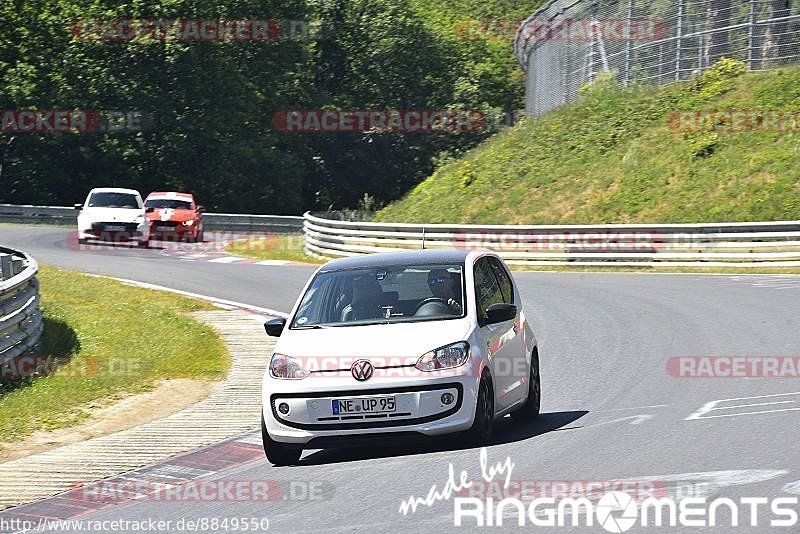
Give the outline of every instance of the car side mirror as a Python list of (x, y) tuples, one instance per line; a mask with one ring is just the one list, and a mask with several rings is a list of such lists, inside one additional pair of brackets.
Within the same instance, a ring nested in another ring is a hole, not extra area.
[(83, 206), (83, 204), (81, 204), (77, 203), (79, 204), (74, 204), (74, 209), (78, 210), (82, 210)]
[(494, 324), (512, 320), (517, 316), (517, 308), (514, 304), (500, 303), (495, 303), (488, 307), (486, 311), (487, 318), (485, 322), (487, 324)]
[(281, 334), (286, 324), (286, 318), (275, 318), (264, 323), (264, 327), (266, 332), (268, 336), (275, 337), (280, 337)]

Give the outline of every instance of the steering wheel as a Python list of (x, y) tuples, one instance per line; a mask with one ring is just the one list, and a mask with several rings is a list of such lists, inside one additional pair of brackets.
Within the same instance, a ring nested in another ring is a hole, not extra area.
[(438, 297), (430, 297), (425, 299), (419, 303), (415, 310), (414, 314), (415, 316), (424, 305), (431, 303), (436, 302), (440, 303), (449, 308), (445, 299)]

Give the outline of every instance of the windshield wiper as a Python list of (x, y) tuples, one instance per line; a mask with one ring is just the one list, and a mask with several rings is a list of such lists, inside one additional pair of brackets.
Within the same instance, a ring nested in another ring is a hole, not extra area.
[(317, 324), (313, 324), (311, 325), (295, 325), (291, 328), (294, 329), (317, 329), (330, 328), (330, 326), (326, 325)]

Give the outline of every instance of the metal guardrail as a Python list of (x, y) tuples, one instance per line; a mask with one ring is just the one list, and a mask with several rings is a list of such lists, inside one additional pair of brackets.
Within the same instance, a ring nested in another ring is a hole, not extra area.
[(43, 323), (40, 308), (39, 284), (37, 279), (38, 265), (34, 259), (25, 253), (10, 249), (0, 247), (0, 363), (36, 350), (43, 330)]
[(427, 248), (493, 249), (510, 264), (534, 266), (663, 266), (800, 267), (800, 221), (681, 224), (647, 224), (528, 226), (376, 223), (333, 220), (305, 213), (304, 236), (306, 253), (325, 258), (342, 257), (368, 253)]
[(264, 231), (284, 233), (298, 232), (302, 230), (303, 224), (303, 218), (299, 216), (255, 215), (211, 213), (206, 213), (203, 215), (204, 221), (204, 226), (205, 230), (218, 231), (255, 232)]
[[(204, 229), (208, 231), (261, 232), (276, 232), (281, 233), (302, 231), (303, 217), (295, 216), (261, 215), (212, 213), (204, 213)], [(71, 207), (0, 204), (0, 222), (35, 224), (45, 224), (76, 225), (78, 211)]]

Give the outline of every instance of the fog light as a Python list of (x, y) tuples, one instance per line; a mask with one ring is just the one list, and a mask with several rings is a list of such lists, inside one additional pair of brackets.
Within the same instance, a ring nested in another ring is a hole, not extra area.
[(284, 415), (288, 414), (290, 409), (289, 410), (289, 405), (286, 403), (280, 403), (278, 407), (279, 412)]
[(441, 402), (446, 405), (451, 405), (454, 401), (454, 396), (450, 393), (443, 393), (441, 397)]

